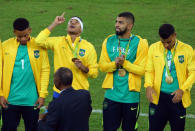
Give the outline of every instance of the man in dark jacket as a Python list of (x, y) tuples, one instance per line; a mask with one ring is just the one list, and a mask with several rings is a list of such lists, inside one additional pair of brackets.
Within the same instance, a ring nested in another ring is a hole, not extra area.
[(40, 117), (39, 126), (38, 130), (43, 131), (89, 131), (89, 119), (91, 112), (92, 108), (91, 107), (91, 98), (89, 92), (85, 90), (75, 90), (71, 87), (72, 83), (73, 76), (71, 71), (67, 68), (63, 67), (60, 67), (56, 72), (54, 76), (54, 83), (57, 88), (61, 91), (59, 97), (51, 102), (48, 107), (48, 112), (47, 114)]

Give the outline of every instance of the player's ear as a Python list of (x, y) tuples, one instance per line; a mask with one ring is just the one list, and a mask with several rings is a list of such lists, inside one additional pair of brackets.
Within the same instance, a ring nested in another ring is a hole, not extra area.
[(28, 30), (30, 34), (32, 32), (32, 28), (29, 27)]

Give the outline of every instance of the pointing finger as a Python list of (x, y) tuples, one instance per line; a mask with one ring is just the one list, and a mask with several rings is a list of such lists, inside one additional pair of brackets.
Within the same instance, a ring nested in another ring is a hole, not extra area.
[(64, 11), (61, 15), (61, 17), (64, 17), (65, 13)]

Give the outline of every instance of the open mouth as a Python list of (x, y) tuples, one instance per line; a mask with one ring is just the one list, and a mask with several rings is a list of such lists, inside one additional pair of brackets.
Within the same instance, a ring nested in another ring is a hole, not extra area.
[(75, 28), (75, 26), (71, 25), (70, 28)]

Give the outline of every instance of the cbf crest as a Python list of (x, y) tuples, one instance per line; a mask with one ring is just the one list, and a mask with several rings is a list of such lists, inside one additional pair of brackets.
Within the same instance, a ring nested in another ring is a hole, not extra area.
[(153, 116), (155, 113), (155, 109), (151, 107), (150, 107), (149, 111), (151, 116)]
[(178, 56), (179, 63), (183, 63), (184, 61), (184, 55), (179, 55), (181, 56)]
[(35, 58), (39, 58), (40, 56), (40, 51), (38, 50), (34, 50), (34, 56)]
[(79, 56), (83, 57), (85, 54), (85, 50), (84, 49), (80, 49), (79, 52)]

